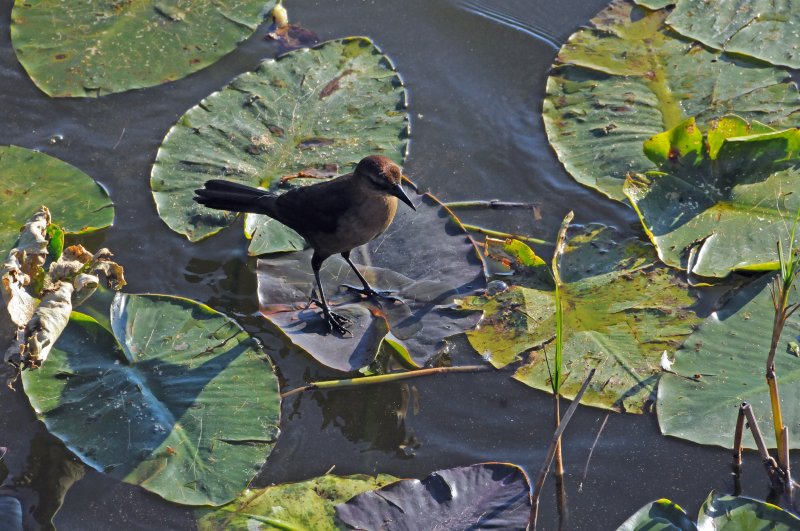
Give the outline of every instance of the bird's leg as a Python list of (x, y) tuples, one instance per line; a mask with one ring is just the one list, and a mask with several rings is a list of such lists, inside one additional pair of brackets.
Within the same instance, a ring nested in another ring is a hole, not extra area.
[(353, 270), (362, 284), (364, 288), (359, 288), (355, 286), (344, 284), (344, 287), (357, 292), (367, 297), (380, 297), (392, 300), (399, 301), (400, 299), (392, 295), (392, 291), (381, 291), (373, 289), (364, 276), (360, 272), (350, 258), (350, 251), (342, 252), (341, 255)]
[(330, 310), (325, 297), (319, 274), (320, 267), (325, 258), (321, 258), (315, 253), (312, 257), (312, 267), (319, 292), (320, 299), (316, 300), (312, 298), (312, 301), (322, 309), (324, 317), (330, 331), (337, 330), (342, 336), (350, 332), (345, 325), (351, 321), (349, 319)]

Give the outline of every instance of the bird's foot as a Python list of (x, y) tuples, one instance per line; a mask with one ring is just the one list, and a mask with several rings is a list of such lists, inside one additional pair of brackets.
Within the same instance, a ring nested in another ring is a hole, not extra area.
[(352, 334), (351, 333), (347, 326), (353, 322), (350, 319), (342, 315), (332, 311), (318, 299), (311, 297), (307, 306), (306, 309), (313, 303), (323, 310), (323, 317), (326, 322), (329, 332), (335, 331), (342, 335)]
[(401, 302), (402, 299), (394, 295), (392, 291), (386, 290), (376, 290), (369, 286), (365, 287), (359, 287), (347, 284), (342, 284), (343, 287), (351, 291), (354, 291), (367, 298), (381, 298), (396, 302)]

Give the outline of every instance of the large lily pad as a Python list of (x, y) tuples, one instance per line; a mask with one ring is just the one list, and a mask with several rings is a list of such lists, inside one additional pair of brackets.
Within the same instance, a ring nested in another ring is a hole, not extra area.
[[(193, 190), (199, 188), (207, 179), (220, 178), (281, 191), (280, 177), (312, 174), (333, 167), (346, 174), (364, 156), (381, 153), (401, 164), (405, 155), (408, 129), (404, 88), (389, 59), (367, 38), (354, 37), (324, 43), (314, 48), (297, 50), (264, 62), (257, 70), (235, 78), (228, 87), (209, 96), (186, 113), (165, 137), (152, 171), (151, 186), (160, 217), (174, 230), (195, 241), (216, 233), (234, 220), (236, 215), (203, 207), (192, 201)], [(274, 223), (250, 229), (250, 233), (262, 231), (261, 239), (290, 240), (284, 247), (274, 245), (267, 247), (270, 252), (296, 250), (296, 234), (287, 234), (282, 225)], [(285, 186), (305, 185), (316, 179), (291, 179)]]
[(638, 4), (653, 8), (658, 8), (674, 4), (675, 8), (666, 19), (667, 24), (674, 30), (684, 36), (698, 41), (711, 48), (752, 57), (777, 65), (800, 68), (800, 48), (791, 44), (800, 41), (800, 5), (795, 2), (786, 2), (778, 6), (769, 0), (718, 0), (714, 2), (699, 0), (636, 0)]
[(277, 438), (280, 407), (278, 385), (269, 362), (253, 340), (231, 320), (209, 308), (189, 300), (159, 295), (117, 295), (112, 306), (110, 322), (114, 335), (90, 317), (75, 313), (42, 369), (23, 372), (23, 385), (35, 410), (50, 430), (87, 464), (118, 479), (141, 486), (169, 500), (190, 505), (218, 505), (233, 500), (263, 465)]
[(69, 96), (90, 97), (156, 85), (184, 77), (213, 63), (234, 49), (236, 44), (251, 35), (275, 4), (275, 0), (230, 0), (223, 3), (209, 0), (150, 1), (136, 2), (90, 0), (78, 3), (56, 0), (45, 0), (33, 2), (15, 1), (12, 13), (11, 37), (18, 59), (38, 87), (50, 96), (61, 97)]
[(779, 128), (797, 125), (792, 115), (800, 108), (800, 96), (794, 83), (788, 82), (785, 70), (707, 49), (672, 32), (664, 22), (668, 10), (648, 11), (637, 7), (629, 0), (615, 0), (591, 21), (592, 25), (573, 34), (559, 52), (553, 73), (548, 79), (543, 116), (549, 139), (562, 163), (576, 180), (618, 200), (624, 200), (622, 186), (627, 173), (648, 171), (654, 165), (642, 154), (642, 142), (653, 135), (674, 127), (688, 117), (697, 116), (700, 122), (732, 112)]
[(339, 256), (330, 257), (323, 265), (321, 278), (328, 300), (336, 311), (350, 318), (352, 337), (329, 333), (317, 306), (307, 307), (315, 282), (310, 265), (311, 250), (289, 254), (279, 259), (258, 260), (259, 299), (262, 314), (281, 329), (294, 344), (328, 367), (347, 372), (364, 368), (372, 362), (389, 330), (393, 336), (388, 338), (402, 350), (407, 351), (416, 364), (423, 365), (436, 357), (444, 339), (472, 327), (478, 316), (454, 313), (446, 308), (455, 298), (473, 292), (484, 285), (484, 277), (473, 245), (459, 224), (449, 221), (449, 214), (433, 197), (427, 196), (412, 196), (418, 211), (400, 205), (394, 221), (386, 232), (365, 246), (353, 252), (353, 260), (375, 289), (390, 290), (401, 300), (364, 299), (350, 291), (338, 288), (342, 284), (361, 285), (346, 262)]
[(55, 223), (68, 233), (84, 233), (110, 226), (114, 219), (113, 203), (104, 189), (88, 175), (67, 163), (39, 152), (15, 146), (0, 146), (0, 194), (3, 206), (0, 210), (0, 256), (5, 257), (18, 238), (20, 229), (28, 218), (43, 205), (47, 206)]
[(524, 471), (515, 465), (504, 463), (483, 463), (470, 466), (437, 471), (423, 480), (402, 480), (377, 490), (357, 495), (349, 501), (336, 507), (336, 514), (345, 524), (355, 529), (408, 530), (431, 529), (487, 529), (522, 530), (526, 529), (530, 512), (530, 487)]
[(734, 270), (762, 270), (778, 268), (777, 241), (788, 244), (791, 221), (800, 206), (800, 131), (794, 128), (778, 132), (760, 123), (749, 124), (737, 116), (728, 116), (710, 123), (707, 135), (703, 135), (693, 117), (664, 133), (655, 136), (644, 143), (644, 152), (658, 166), (658, 171), (628, 177), (624, 189), (664, 262), (700, 276), (724, 277)]
[[(695, 300), (673, 271), (659, 264), (652, 245), (635, 238), (621, 239), (609, 227), (589, 226), (570, 236), (561, 261), (561, 293), (564, 319), (563, 370), (566, 380), (561, 387), (562, 396), (574, 397), (590, 370), (596, 367), (597, 373), (583, 398), (584, 403), (600, 407), (639, 413), (653, 393), (661, 371), (660, 362), (663, 351), (675, 349), (692, 330), (692, 326), (700, 321), (690, 309)], [(554, 350), (549, 344), (555, 336), (555, 297), (549, 273), (543, 265), (513, 278), (515, 284), (498, 293), (467, 298), (459, 304), (461, 309), (483, 311), (483, 317), (478, 328), (466, 334), (473, 348), (497, 368), (519, 360), (520, 355), (527, 353), (526, 363), (516, 371), (514, 378), (534, 388), (552, 392), (548, 364), (553, 362)]]
[(263, 529), (298, 529), (320, 531), (333, 531), (341, 528), (335, 520), (335, 505), (345, 502), (358, 494), (380, 488), (398, 479), (392, 476), (381, 474), (377, 476), (354, 475), (344, 477), (332, 475), (327, 475), (301, 482), (270, 486), (262, 489), (247, 490), (236, 500), (215, 510), (199, 510), (198, 527), (199, 531), (215, 531), (219, 529), (257, 531)]
[[(672, 369), (678, 374), (665, 374), (659, 384), (657, 410), (662, 433), (704, 444), (716, 445), (729, 448), (733, 446), (733, 434), (740, 402), (747, 401), (752, 405), (766, 441), (771, 445), (775, 445), (768, 388), (765, 380), (766, 360), (770, 344), (774, 312), (768, 286), (771, 276), (764, 276), (746, 287), (727, 303), (725, 307), (706, 319), (676, 354)], [(789, 346), (800, 336), (800, 316), (794, 314), (789, 320), (781, 337), (775, 361), (784, 422), (793, 434), (800, 430), (800, 361)], [(800, 448), (800, 442), (795, 436), (789, 440), (793, 448)], [(751, 437), (745, 433), (744, 442), (750, 447), (755, 447)], [(791, 300), (797, 300), (798, 294), (793, 290)], [(687, 378), (699, 374), (697, 381)]]

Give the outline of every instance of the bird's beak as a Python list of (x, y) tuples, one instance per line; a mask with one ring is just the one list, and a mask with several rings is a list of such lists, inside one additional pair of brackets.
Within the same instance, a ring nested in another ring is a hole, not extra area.
[(414, 210), (416, 211), (415, 207), (403, 189), (402, 184), (397, 184), (392, 187), (389, 191), (390, 194), (395, 196)]

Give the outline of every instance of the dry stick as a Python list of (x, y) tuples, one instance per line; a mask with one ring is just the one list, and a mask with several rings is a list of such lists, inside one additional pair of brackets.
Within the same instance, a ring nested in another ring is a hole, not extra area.
[(463, 209), (476, 208), (499, 209), (525, 209), (532, 210), (538, 206), (534, 203), (508, 202), (505, 202), (495, 199), (490, 200), (476, 200), (444, 203), (445, 206), (451, 209), (461, 208)]
[(347, 379), (315, 382), (286, 392), (281, 394), (281, 398), (285, 398), (292, 395), (311, 390), (324, 389), (337, 389), (364, 385), (384, 383), (436, 374), (463, 372), (477, 372), (493, 370), (493, 367), (486, 365), (472, 365), (468, 366), (442, 367), (424, 369), (395, 373)]
[(737, 420), (734, 439), (733, 462), (734, 484), (734, 495), (739, 496), (742, 490), (741, 485), (742, 453), (742, 443), (745, 421), (745, 406), (747, 406), (747, 402), (740, 404)]
[(777, 464), (768, 451), (760, 429), (753, 412), (752, 407), (749, 403), (745, 402), (739, 407), (745, 412), (748, 426), (753, 436), (764, 466), (770, 480), (775, 486), (775, 472), (777, 469)]
[(585, 482), (588, 474), (588, 470), (593, 453), (594, 450), (605, 427), (610, 415), (611, 414), (607, 413), (600, 427), (593, 443), (590, 448), (586, 463), (584, 469), (582, 478), (578, 488), (579, 494), (582, 490), (583, 483)]
[(595, 373), (596, 369), (592, 369), (585, 380), (570, 406), (563, 417), (559, 426), (555, 431), (548, 447), (545, 460), (537, 475), (531, 499), (532, 506), (528, 524), (528, 529), (535, 529), (538, 516), (538, 507), (539, 499), (543, 485), (556, 451), (556, 446), (579, 404), (582, 397)]
[(784, 453), (781, 457), (781, 461), (785, 464), (782, 470), (785, 474), (784, 481), (786, 494), (788, 498), (790, 508), (794, 509), (793, 505), (794, 501), (793, 496), (794, 492), (793, 481), (791, 477), (789, 453), (789, 431), (787, 426), (783, 426), (783, 429), (781, 435), (782, 448)]
[(535, 244), (548, 245), (552, 246), (553, 244), (544, 240), (526, 236), (502, 232), (484, 228), (476, 225), (466, 224), (462, 223), (463, 228), (468, 231), (498, 238), (510, 239), (516, 239), (521, 241)]

